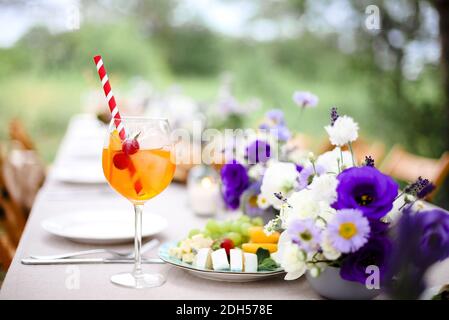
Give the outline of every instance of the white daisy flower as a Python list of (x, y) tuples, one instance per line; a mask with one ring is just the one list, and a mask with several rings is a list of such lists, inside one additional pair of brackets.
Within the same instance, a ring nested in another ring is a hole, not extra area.
[(309, 187), (312, 192), (312, 196), (315, 201), (323, 201), (330, 205), (337, 200), (337, 187), (339, 182), (334, 174), (325, 174), (324, 175), (316, 176), (313, 180)]
[[(331, 206), (337, 197), (336, 188), (339, 181), (331, 176), (328, 178), (324, 178), (317, 181), (314, 186), (309, 189), (304, 189), (294, 193), (286, 200), (290, 206), (284, 207), (280, 214), (282, 221), (282, 227), (287, 228), (290, 222), (296, 219), (316, 219), (318, 226), (323, 227), (325, 223), (323, 219), (327, 222), (334, 216), (336, 211)], [(317, 219), (319, 217), (322, 219)]]
[[(340, 152), (340, 148), (336, 147), (332, 151), (328, 151), (322, 154), (317, 158), (316, 165), (324, 168), (326, 172), (338, 174), (340, 167), (348, 168), (353, 166), (351, 152), (347, 151)], [(343, 157), (343, 162), (342, 160)]]
[(314, 199), (312, 191), (308, 189), (304, 189), (298, 192), (295, 192), (289, 197), (287, 201), (290, 206), (284, 208), (281, 213), (281, 218), (283, 222), (283, 227), (287, 228), (290, 222), (297, 219), (314, 219), (319, 216), (320, 212), (320, 203)]
[(328, 133), (331, 144), (340, 147), (354, 141), (358, 138), (358, 130), (359, 128), (357, 123), (349, 116), (344, 115), (338, 117), (333, 124), (334, 125), (329, 125), (324, 128)]
[(265, 167), (261, 164), (256, 164), (252, 166), (251, 166), (248, 171), (248, 175), (251, 179), (255, 180), (259, 180), (263, 175), (265, 171)]
[(270, 207), (270, 204), (268, 200), (264, 195), (260, 194), (257, 197), (257, 203), (258, 207), (264, 210)]
[(287, 273), (284, 279), (287, 280), (294, 280), (299, 278), (305, 273), (307, 269), (307, 265), (306, 261), (307, 257), (306, 253), (300, 249), (297, 245), (290, 242), (283, 244), (283, 252), (280, 258), (281, 262), (280, 261), (281, 266), (285, 271)]

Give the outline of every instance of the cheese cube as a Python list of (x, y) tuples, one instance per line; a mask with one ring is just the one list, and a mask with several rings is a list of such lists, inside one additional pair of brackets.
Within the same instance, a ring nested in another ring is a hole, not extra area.
[(247, 253), (246, 251), (244, 254), (244, 271), (246, 272), (250, 272), (254, 273), (257, 272), (258, 268), (258, 264), (257, 255), (252, 253)]
[(205, 269), (212, 269), (212, 265), (211, 254), (212, 250), (209, 248), (201, 248), (203, 249), (199, 249), (194, 261), (194, 266), (198, 268)]
[(230, 252), (230, 267), (231, 271), (240, 272), (244, 271), (243, 270), (243, 255), (242, 250), (238, 249), (231, 249)]
[(212, 255), (212, 265), (214, 270), (229, 270), (230, 267), (227, 256), (226, 252), (227, 251), (223, 248), (212, 252), (211, 257)]
[(182, 261), (186, 263), (192, 264), (194, 260), (195, 256), (194, 256), (193, 252), (189, 252), (191, 253), (186, 253), (182, 255)]

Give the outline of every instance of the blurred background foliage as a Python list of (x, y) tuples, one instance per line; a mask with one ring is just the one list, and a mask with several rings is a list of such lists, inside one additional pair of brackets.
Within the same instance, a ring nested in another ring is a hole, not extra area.
[[(437, 158), (449, 148), (449, 112), (439, 57), (440, 53), (437, 1), (417, 0), (359, 0), (299, 0), (197, 1), (196, 7), (206, 11), (211, 2), (234, 7), (235, 13), (248, 12), (248, 22), (237, 36), (221, 31), (196, 11), (186, 10), (195, 1), (157, 0), (132, 0), (124, 2), (112, 0), (74, 1), (80, 9), (81, 21), (79, 29), (55, 32), (43, 22), (33, 24), (17, 41), (0, 49), (0, 136), (7, 136), (6, 124), (13, 116), (22, 118), (32, 133), (45, 160), (51, 163), (70, 116), (83, 110), (83, 95), (86, 90), (100, 90), (91, 57), (100, 52), (105, 58), (114, 88), (123, 88), (131, 77), (140, 76), (149, 81), (157, 90), (164, 90), (175, 82), (187, 94), (200, 101), (209, 101), (216, 97), (222, 73), (233, 74), (235, 96), (245, 99), (256, 96), (263, 102), (262, 108), (249, 115), (245, 124), (253, 126), (266, 109), (275, 107), (285, 110), (290, 128), (319, 137), (324, 136), (323, 126), (328, 123), (328, 111), (331, 106), (338, 106), (341, 113), (351, 114), (360, 123), (363, 135), (381, 140), (388, 145), (399, 143), (414, 153)], [(312, 91), (320, 97), (319, 107), (304, 114), (301, 119), (291, 99), (292, 92), (297, 89)], [(369, 5), (377, 5), (382, 23), (380, 30), (368, 30), (365, 22), (370, 13), (366, 11)], [(30, 8), (30, 1), (0, 1), (0, 11), (12, 10), (18, 14)], [(31, 1), (52, 17), (52, 7), (45, 8), (47, 1)], [(444, 201), (449, 201), (445, 192), (441, 192)], [(1, 33), (9, 33), (8, 29), (2, 28)], [(223, 23), (230, 15), (223, 15)]]

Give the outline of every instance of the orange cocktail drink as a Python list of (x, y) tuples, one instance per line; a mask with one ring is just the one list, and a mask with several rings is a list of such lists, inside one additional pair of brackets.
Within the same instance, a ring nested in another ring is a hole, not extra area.
[[(111, 281), (116, 284), (127, 287), (136, 288), (147, 288), (162, 285), (165, 281), (163, 276), (159, 274), (152, 274), (143, 272), (141, 264), (142, 226), (142, 219), (143, 205), (150, 199), (161, 193), (170, 183), (174, 175), (175, 167), (174, 150), (171, 142), (169, 125), (167, 120), (135, 117), (121, 117), (119, 126), (112, 120), (108, 130), (102, 154), (102, 164), (105, 177), (111, 187), (133, 204), (135, 213), (135, 266), (133, 272), (126, 272), (112, 276)], [(120, 126), (126, 127), (126, 132), (120, 133)]]
[[(174, 174), (175, 166), (171, 160), (171, 152), (168, 150), (158, 149), (138, 150), (135, 154), (129, 155), (128, 163), (128, 167), (122, 168), (118, 168), (114, 163), (114, 158), (121, 157), (123, 151), (106, 148), (103, 150), (102, 159), (104, 174), (111, 186), (120, 194), (133, 202), (144, 202), (152, 198), (162, 192), (170, 183)], [(135, 186), (139, 179), (141, 188)]]

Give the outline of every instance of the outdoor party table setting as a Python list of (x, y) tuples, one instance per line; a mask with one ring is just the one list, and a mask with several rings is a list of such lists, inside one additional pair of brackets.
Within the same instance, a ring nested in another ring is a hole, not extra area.
[[(349, 115), (340, 114), (337, 107), (330, 108), (329, 123), (324, 127), (331, 149), (318, 155), (293, 143), (294, 128), (288, 128), (281, 109), (269, 110), (257, 127), (238, 136), (216, 138), (211, 144), (212, 155), (190, 165), (185, 183), (172, 182), (176, 170), (183, 166), (170, 118), (125, 115), (119, 109), (101, 56), (95, 56), (94, 60), (110, 115), (110, 123), (106, 124), (89, 114), (79, 114), (72, 118), (46, 181), (36, 199), (21, 240), (0, 292), (0, 299), (270, 299), (440, 299), (447, 297), (449, 277), (449, 213), (425, 201), (437, 187), (424, 176), (402, 185), (380, 170), (371, 154), (356, 155), (353, 146), (359, 137), (359, 124)], [(318, 106), (319, 98), (310, 92), (298, 91), (291, 96), (300, 116)], [(199, 144), (204, 150), (209, 146), (203, 141)]]

